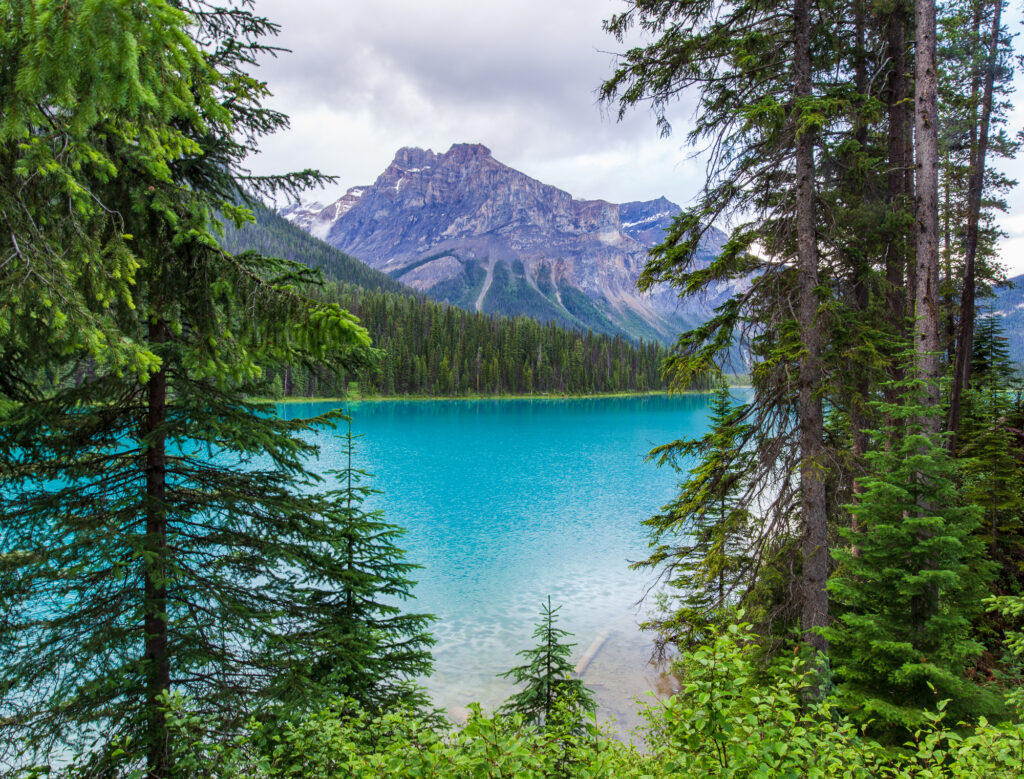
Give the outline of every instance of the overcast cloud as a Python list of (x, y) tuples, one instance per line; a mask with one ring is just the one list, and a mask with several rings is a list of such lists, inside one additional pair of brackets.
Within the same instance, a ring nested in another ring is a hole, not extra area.
[[(313, 167), (338, 177), (337, 186), (315, 196), (333, 200), (349, 187), (372, 182), (402, 146), (418, 146), (442, 152), (455, 142), (480, 142), (489, 147), (497, 159), (579, 198), (598, 198), (617, 202), (665, 196), (685, 206), (703, 181), (703, 164), (681, 145), (692, 106), (682, 102), (672, 116), (676, 134), (662, 140), (648, 110), (638, 108), (622, 122), (597, 104), (596, 89), (612, 71), (613, 53), (623, 47), (603, 31), (601, 22), (622, 7), (622, 0), (429, 0), (257, 0), (257, 9), (282, 26), (278, 44), (293, 51), (264, 63), (260, 73), (275, 95), (270, 104), (291, 116), (292, 128), (265, 140), (253, 166), (260, 173)], [(1024, 193), (1012, 197), (1013, 212), (1003, 225), (1012, 236), (1003, 249), (1004, 260), (1014, 273), (1024, 272)]]

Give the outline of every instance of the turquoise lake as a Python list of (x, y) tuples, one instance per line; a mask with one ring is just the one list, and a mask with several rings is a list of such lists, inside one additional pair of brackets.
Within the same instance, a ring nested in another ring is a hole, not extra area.
[[(354, 464), (375, 475), (369, 484), (382, 492), (370, 505), (384, 509), (387, 519), (408, 529), (402, 541), (410, 560), (422, 566), (409, 610), (436, 614), (435, 673), (424, 682), (438, 705), (451, 710), (476, 700), (488, 708), (500, 705), (513, 687), (495, 675), (519, 663), (514, 653), (533, 645), (532, 630), (546, 596), (561, 606), (560, 625), (575, 634), (574, 663), (596, 642), (601, 645), (582, 677), (595, 691), (604, 715), (614, 717), (622, 728), (635, 724), (635, 697), (659, 685), (658, 673), (646, 664), (651, 642), (636, 629), (644, 609), (637, 604), (652, 581), (652, 573), (629, 570), (629, 562), (646, 556), (647, 540), (641, 523), (674, 496), (680, 474), (644, 461), (652, 447), (679, 438), (700, 435), (706, 427), (709, 395), (564, 400), (392, 401), (347, 404), (355, 434), (360, 435)], [(334, 432), (321, 434), (319, 470), (343, 466), (343, 444)], [(283, 403), (279, 413), (290, 418), (321, 413), (337, 403)]]

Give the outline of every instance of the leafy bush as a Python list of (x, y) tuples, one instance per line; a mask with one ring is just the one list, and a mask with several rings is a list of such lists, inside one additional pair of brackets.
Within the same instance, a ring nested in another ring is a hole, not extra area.
[[(475, 703), (465, 726), (453, 730), (410, 708), (371, 714), (350, 701), (339, 701), (332, 708), (293, 720), (252, 721), (245, 731), (210, 744), (211, 722), (187, 710), (186, 700), (171, 698), (168, 721), (175, 734), (177, 776), (240, 779), (413, 777), (511, 779), (549, 777), (617, 778), (622, 777), (882, 777), (889, 779), (1008, 779), (1024, 776), (1024, 724), (994, 726), (983, 720), (973, 728), (949, 727), (944, 703), (926, 715), (910, 740), (897, 748), (886, 747), (869, 738), (828, 699), (808, 704), (807, 693), (817, 682), (797, 655), (776, 664), (765, 675), (759, 668), (759, 648), (748, 625), (734, 625), (681, 657), (682, 688), (673, 698), (647, 706), (643, 751), (622, 743), (599, 729), (591, 717), (582, 730), (572, 727), (572, 717), (552, 716), (545, 728), (527, 723), (522, 716), (485, 715)], [(142, 775), (140, 766), (128, 763), (104, 776), (131, 779)], [(91, 776), (84, 761), (79, 768), (55, 769), (51, 774), (76, 779)]]

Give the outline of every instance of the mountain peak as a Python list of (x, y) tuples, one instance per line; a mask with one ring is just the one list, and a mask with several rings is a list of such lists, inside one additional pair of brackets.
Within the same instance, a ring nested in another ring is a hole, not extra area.
[[(650, 247), (660, 242), (680, 208), (665, 198), (619, 205), (601, 200), (576, 200), (567, 192), (537, 180), (494, 159), (489, 148), (479, 143), (457, 143), (441, 154), (412, 146), (397, 150), (393, 161), (371, 186), (350, 189), (344, 198), (314, 214), (291, 212), (286, 216), (324, 240), (436, 299), (484, 312), (522, 314), (573, 326), (670, 341), (693, 320), (705, 320), (719, 300), (710, 294), (706, 309), (679, 311), (677, 293), (669, 288), (641, 295), (635, 285)], [(701, 253), (710, 260), (723, 236), (715, 234)]]
[(420, 169), (431, 166), (436, 161), (437, 155), (432, 150), (415, 147), (403, 147), (397, 151), (392, 164), (404, 169)]
[(458, 163), (464, 163), (476, 158), (483, 158), (491, 156), (491, 150), (482, 144), (478, 143), (460, 143), (453, 144), (444, 157)]

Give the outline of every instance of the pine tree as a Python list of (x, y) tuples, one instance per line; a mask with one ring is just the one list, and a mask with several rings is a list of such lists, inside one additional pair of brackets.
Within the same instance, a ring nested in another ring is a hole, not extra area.
[(975, 334), (971, 389), (965, 394), (964, 415), (959, 434), (958, 455), (962, 464), (962, 492), (964, 499), (978, 506), (981, 512), (978, 534), (988, 551), (988, 556), (998, 566), (993, 588), (996, 595), (1021, 594), (1024, 590), (1024, 443), (1022, 439), (1020, 411), (1015, 405), (1013, 369), (1008, 356), (1008, 348), (997, 318), (988, 316), (978, 322)]
[(597, 710), (591, 691), (578, 679), (572, 678), (573, 667), (569, 660), (573, 644), (562, 643), (568, 632), (556, 626), (558, 607), (552, 608), (550, 596), (541, 611), (541, 621), (536, 624), (533, 636), (539, 640), (538, 646), (518, 652), (527, 662), (500, 675), (524, 687), (508, 699), (502, 708), (502, 713), (523, 715), (525, 721), (541, 727), (550, 724), (554, 716), (573, 719), (580, 726), (585, 714)]
[[(660, 598), (658, 614), (642, 626), (657, 632), (656, 642), (661, 653), (670, 647), (684, 650), (701, 643), (731, 619), (734, 609), (751, 581), (751, 569), (752, 519), (742, 500), (747, 486), (742, 482), (748, 470), (750, 426), (741, 422), (747, 409), (734, 403), (724, 381), (716, 390), (712, 400), (709, 431), (699, 439), (683, 440), (656, 448), (650, 455), (661, 465), (669, 464), (686, 476), (677, 497), (659, 514), (644, 521), (650, 529), (652, 553), (646, 560), (635, 563), (633, 567), (656, 568), (667, 589)], [(693, 456), (700, 455), (700, 461), (691, 469)]]

